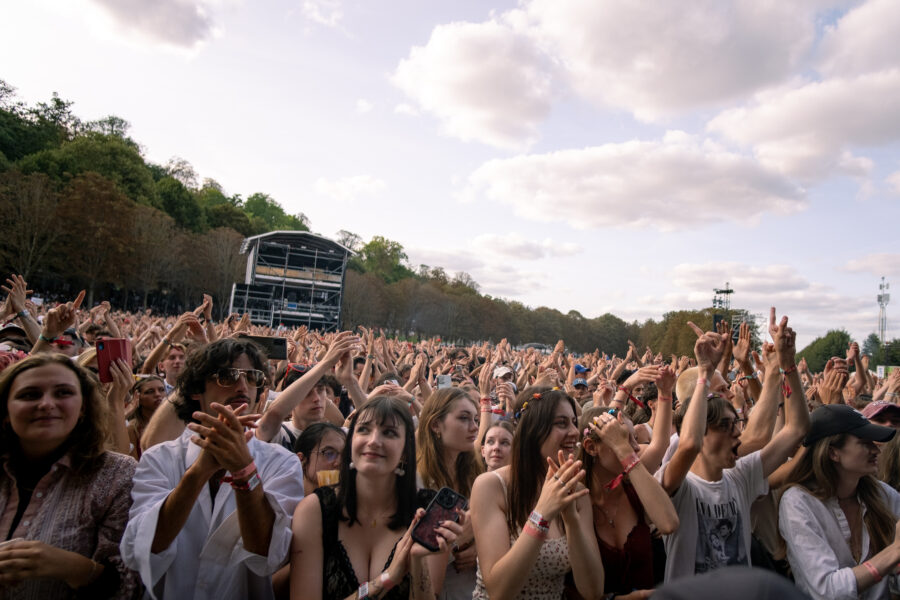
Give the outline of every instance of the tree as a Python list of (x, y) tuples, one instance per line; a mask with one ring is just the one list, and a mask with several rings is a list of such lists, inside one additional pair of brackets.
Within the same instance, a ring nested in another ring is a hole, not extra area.
[(174, 220), (163, 212), (148, 206), (136, 205), (132, 236), (130, 268), (128, 274), (128, 280), (134, 291), (143, 291), (143, 305), (146, 309), (149, 292), (157, 289), (166, 272), (170, 270), (178, 259), (178, 255), (173, 251), (176, 239), (176, 229)]
[(370, 241), (362, 247), (359, 253), (360, 264), (365, 272), (369, 272), (379, 277), (387, 283), (392, 283), (406, 277), (412, 276), (412, 271), (404, 264), (408, 257), (399, 243), (387, 239), (381, 236), (374, 236)]
[(199, 204), (196, 197), (178, 180), (172, 177), (165, 177), (156, 183), (157, 191), (163, 210), (173, 218), (178, 226), (196, 232), (202, 231), (205, 227), (204, 213)]
[(185, 159), (178, 157), (172, 157), (166, 164), (165, 168), (168, 175), (178, 181), (184, 186), (193, 190), (198, 188), (197, 182), (198, 177), (196, 172), (190, 163)]
[(255, 219), (259, 219), (264, 227), (263, 231), (282, 230), (308, 231), (308, 218), (302, 213), (291, 215), (286, 214), (282, 206), (268, 195), (261, 193), (254, 193), (243, 204), (243, 208), (251, 218), (251, 222)]
[(814, 372), (822, 371), (830, 358), (835, 357), (845, 357), (851, 338), (848, 332), (844, 330), (832, 330), (827, 332), (825, 336), (817, 338), (806, 347), (798, 353), (798, 358), (806, 358), (809, 368)]
[(210, 290), (221, 316), (227, 308), (232, 286), (236, 281), (241, 281), (247, 260), (240, 253), (240, 248), (243, 238), (240, 234), (230, 228), (216, 228), (208, 231), (197, 238), (198, 258), (202, 276), (200, 280), (205, 290)]
[(83, 278), (87, 284), (86, 306), (92, 306), (95, 289), (99, 283), (117, 283), (121, 281), (128, 261), (128, 250), (133, 243), (132, 237), (134, 213), (132, 204), (116, 187), (114, 183), (95, 173), (88, 172), (78, 176), (66, 187), (60, 202), (59, 213), (66, 226), (63, 236), (65, 243), (57, 254), (65, 272)]
[(876, 333), (871, 333), (864, 341), (862, 345), (862, 353), (870, 356), (874, 359), (880, 355), (882, 348), (881, 341)]
[(145, 163), (137, 147), (133, 142), (114, 135), (108, 135), (92, 132), (88, 132), (75, 138), (59, 147), (34, 153), (22, 159), (18, 164), (24, 173), (42, 172), (64, 185), (73, 177), (88, 171), (98, 173), (108, 180), (113, 182), (122, 193), (136, 203), (160, 207), (157, 190), (150, 170)]
[(337, 232), (337, 242), (347, 248), (354, 252), (358, 252), (362, 245), (362, 238), (358, 235), (352, 232), (342, 229)]
[(27, 280), (47, 262), (48, 253), (54, 246), (60, 235), (61, 225), (58, 212), (59, 198), (48, 177), (39, 173), (24, 175), (18, 171), (9, 171), (0, 175), (0, 226), (4, 234), (0, 237), (0, 253), (12, 272), (22, 275)]
[(227, 227), (235, 230), (247, 237), (254, 235), (251, 222), (244, 211), (228, 203), (224, 203), (208, 207), (205, 211), (207, 224), (211, 228)]

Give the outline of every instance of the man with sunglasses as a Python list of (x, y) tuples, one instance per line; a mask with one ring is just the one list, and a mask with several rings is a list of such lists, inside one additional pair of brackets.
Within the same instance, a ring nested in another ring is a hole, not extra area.
[(155, 598), (272, 598), (271, 576), (287, 556), (291, 538), (290, 520), (296, 505), (303, 497), (302, 468), (295, 456), (281, 447), (256, 440), (248, 429), (258, 415), (253, 414), (265, 385), (265, 357), (252, 341), (224, 338), (194, 352), (189, 358), (178, 380), (177, 415), (188, 424), (180, 438), (151, 447), (143, 454), (134, 478), (133, 503), (121, 547), (124, 561), (139, 573), (147, 588)]

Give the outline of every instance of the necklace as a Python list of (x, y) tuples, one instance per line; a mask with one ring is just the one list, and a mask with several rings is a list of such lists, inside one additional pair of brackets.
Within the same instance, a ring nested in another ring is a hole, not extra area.
[(619, 507), (618, 501), (615, 505), (615, 509), (611, 514), (607, 511), (605, 507), (606, 501), (611, 500), (608, 496), (603, 498), (605, 500), (603, 504), (596, 503), (592, 503), (592, 506), (601, 510), (607, 522), (610, 526), (614, 526), (614, 521), (618, 511)]
[(377, 523), (379, 519), (383, 519), (387, 517), (391, 516), (391, 513), (383, 513), (385, 514), (378, 515), (371, 518), (371, 525), (369, 525), (373, 528), (377, 527)]

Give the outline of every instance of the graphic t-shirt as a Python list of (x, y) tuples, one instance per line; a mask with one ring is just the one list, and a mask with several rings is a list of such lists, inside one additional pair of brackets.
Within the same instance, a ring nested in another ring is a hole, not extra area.
[[(690, 472), (671, 499), (680, 518), (680, 525), (676, 532), (664, 537), (667, 557), (665, 582), (685, 576), (699, 574), (729, 565), (750, 565), (750, 507), (753, 501), (768, 490), (768, 483), (763, 473), (760, 455), (758, 451), (738, 460), (735, 468), (724, 470), (721, 481), (709, 482)], [(655, 475), (660, 481), (668, 464), (664, 465)]]

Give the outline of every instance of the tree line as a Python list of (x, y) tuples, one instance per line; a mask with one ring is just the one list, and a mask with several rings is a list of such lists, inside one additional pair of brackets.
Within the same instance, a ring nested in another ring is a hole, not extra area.
[[(105, 298), (129, 310), (151, 306), (163, 312), (178, 312), (196, 304), (204, 291), (212, 294), (220, 317), (227, 308), (232, 283), (243, 280), (245, 257), (238, 253), (242, 238), (275, 230), (309, 231), (309, 221), (303, 213), (290, 214), (268, 194), (228, 195), (217, 181), (199, 178), (188, 161), (175, 157), (162, 166), (145, 159), (139, 144), (128, 136), (129, 123), (116, 115), (85, 122), (73, 112), (71, 103), (54, 94), (50, 100), (30, 106), (16, 99), (14, 89), (0, 79), (0, 264), (6, 273), (21, 273), (35, 288), (65, 295), (82, 288), (88, 289), (88, 305)], [(685, 323), (689, 320), (710, 328), (715, 310), (673, 311), (656, 320), (627, 322), (610, 313), (593, 318), (545, 307), (531, 308), (519, 302), (482, 294), (477, 283), (467, 273), (447, 274), (442, 267), (411, 266), (401, 244), (377, 235), (366, 243), (355, 233), (341, 230), (335, 239), (355, 252), (349, 263), (343, 299), (343, 327), (361, 325), (382, 327), (402, 336), (441, 336), (451, 341), (508, 340), (515, 345), (531, 342), (551, 344), (563, 338), (571, 350), (624, 355), (630, 341), (663, 353), (691, 356), (695, 337)], [(805, 348), (810, 365), (845, 342), (836, 331)], [(890, 359), (900, 344), (871, 346), (870, 350)]]

